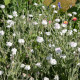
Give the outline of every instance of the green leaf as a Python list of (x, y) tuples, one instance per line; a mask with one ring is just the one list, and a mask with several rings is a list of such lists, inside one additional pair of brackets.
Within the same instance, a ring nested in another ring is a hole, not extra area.
[(10, 0), (4, 0), (5, 5), (8, 5), (10, 2)]

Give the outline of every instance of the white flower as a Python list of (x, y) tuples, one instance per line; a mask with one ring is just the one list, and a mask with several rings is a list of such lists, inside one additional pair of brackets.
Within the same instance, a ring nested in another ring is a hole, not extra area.
[(67, 25), (63, 23), (60, 25), (63, 27), (67, 27)]
[(4, 35), (4, 31), (2, 29), (0, 32), (0, 35), (4, 36), (2, 35)]
[(19, 67), (24, 68), (25, 66), (25, 64), (21, 64), (21, 66)]
[(52, 58), (52, 54), (51, 54), (45, 58), (47, 59), (45, 60), (50, 60)]
[(21, 15), (21, 18), (24, 19), (25, 19), (25, 15)]
[(4, 72), (0, 70), (0, 74), (1, 76)]
[(49, 61), (51, 65), (56, 65), (57, 63), (57, 61), (56, 60), (51, 58), (50, 61)]
[(16, 35), (14, 32), (13, 34), (14, 38)]
[(0, 8), (4, 9), (5, 7), (5, 5), (0, 5)]
[(30, 65), (26, 65), (24, 69), (26, 70), (30, 70), (30, 68), (31, 70)]
[(9, 28), (13, 27), (10, 25), (5, 26), (8, 28)]
[(37, 38), (37, 42), (42, 43), (44, 41), (43, 37), (39, 37), (39, 35)]
[(45, 6), (43, 6), (42, 7), (45, 11)]
[(47, 25), (47, 21), (46, 20), (42, 20), (42, 24), (45, 25)]
[(13, 16), (16, 17), (18, 16), (16, 11), (13, 11)]
[(49, 43), (49, 47), (52, 47), (51, 43), (50, 45)]
[(14, 26), (14, 24), (15, 22), (11, 20), (7, 20), (7, 24), (10, 24), (6, 27), (10, 28), (8, 27)]
[(33, 25), (37, 25), (39, 24), (35, 21), (34, 23), (33, 21)]
[(68, 35), (72, 35), (73, 33), (73, 31), (72, 30), (68, 30)]
[(8, 15), (8, 18), (12, 19), (14, 17), (12, 15)]
[(78, 52), (80, 52), (80, 48), (78, 48)]
[(42, 14), (39, 14), (39, 16), (42, 16)]
[(62, 55), (64, 54), (60, 55), (60, 59), (61, 58), (65, 59), (66, 57), (66, 55)]
[(55, 5), (51, 5), (53, 9), (54, 8), (57, 7)]
[(35, 64), (37, 67), (41, 67), (41, 63), (39, 62)]
[(52, 44), (52, 47), (55, 47), (55, 44)]
[(16, 48), (12, 48), (12, 50), (11, 50), (13, 55), (15, 55), (17, 51), (17, 49)]
[(51, 32), (46, 32), (45, 31), (46, 35), (50, 36), (51, 34)]
[(49, 78), (45, 77), (44, 76), (44, 80), (49, 80)]
[(31, 18), (34, 16), (31, 14), (27, 15)]
[(33, 4), (36, 6), (39, 4), (35, 3)]
[(32, 53), (34, 53), (34, 50), (32, 49), (29, 51)]
[(24, 44), (25, 40), (24, 42), (24, 39), (19, 39), (18, 41), (20, 44)]
[(55, 19), (56, 22), (60, 22), (60, 19)]
[(70, 13), (68, 13), (68, 16), (71, 17), (73, 15)]
[(59, 23), (55, 23), (54, 25), (54, 29), (60, 29), (60, 24)]
[(77, 12), (72, 12), (73, 15), (77, 15)]
[(53, 12), (54, 13), (58, 13), (55, 9)]
[(62, 51), (60, 47), (56, 48), (55, 49), (56, 54), (57, 53), (61, 53)]
[(73, 48), (77, 46), (77, 43), (75, 42), (70, 42), (70, 44), (69, 45)]
[(6, 46), (11, 47), (12, 45), (12, 43), (10, 42), (6, 42)]
[(57, 75), (55, 75), (54, 80), (59, 80), (59, 76)]
[(73, 29), (74, 32), (77, 32), (77, 29)]
[(63, 29), (60, 33), (62, 35), (64, 35), (67, 31), (67, 29)]
[(78, 63), (77, 66), (80, 66), (80, 63)]

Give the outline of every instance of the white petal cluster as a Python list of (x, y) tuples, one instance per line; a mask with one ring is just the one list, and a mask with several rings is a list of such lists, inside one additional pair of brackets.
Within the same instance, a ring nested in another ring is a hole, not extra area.
[(16, 11), (13, 11), (13, 16), (16, 17), (18, 16)]
[(2, 29), (0, 32), (1, 37), (2, 36), (4, 35), (4, 31)]
[(55, 23), (54, 25), (54, 29), (60, 29), (60, 24), (59, 23)]
[(12, 55), (16, 55), (17, 49), (16, 48), (12, 48), (11, 52), (12, 50)]
[(58, 53), (62, 53), (62, 51), (60, 47), (56, 48), (55, 47), (55, 52)]
[(25, 70), (30, 70), (31, 69), (30, 65), (25, 65), (25, 69), (24, 67)]
[(24, 39), (19, 39), (18, 41), (20, 44), (24, 44), (25, 40), (24, 42)]
[(11, 47), (12, 45), (12, 43), (10, 42), (6, 42), (6, 46)]
[(47, 21), (46, 20), (42, 20), (42, 25), (47, 25)]
[(37, 42), (42, 43), (44, 41), (43, 37), (39, 37), (39, 35), (37, 38)]
[(48, 77), (44, 77), (44, 80), (49, 80), (49, 78)]
[(75, 42), (70, 42), (70, 44), (69, 45), (73, 48), (77, 46), (77, 43)]

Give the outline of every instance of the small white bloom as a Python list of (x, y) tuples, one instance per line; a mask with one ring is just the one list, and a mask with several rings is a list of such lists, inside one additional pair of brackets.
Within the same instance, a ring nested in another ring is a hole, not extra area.
[(60, 55), (60, 59), (61, 58), (65, 59), (66, 57), (66, 55), (62, 55), (64, 54)]
[(12, 19), (14, 17), (12, 15), (8, 15), (8, 18)]
[(80, 52), (80, 48), (78, 48), (78, 52)]
[(72, 12), (73, 15), (77, 15), (77, 12)]
[(4, 35), (4, 31), (2, 29), (0, 32), (1, 37), (2, 36)]
[(60, 33), (62, 35), (64, 35), (67, 31), (67, 29), (63, 29)]
[(43, 6), (41, 7), (45, 10), (46, 9), (45, 6)]
[(34, 50), (32, 49), (29, 51), (32, 53), (34, 53)]
[(34, 16), (31, 14), (27, 15), (31, 18)]
[(0, 5), (0, 8), (4, 9), (5, 7), (5, 5)]
[(35, 3), (33, 4), (36, 6), (39, 4)]
[(26, 65), (24, 69), (26, 70), (30, 70), (31, 69), (30, 65)]
[(54, 13), (58, 13), (55, 9), (53, 12)]
[(56, 22), (60, 22), (60, 19), (55, 19)]
[(16, 35), (14, 32), (13, 34), (14, 38)]
[(54, 29), (60, 29), (60, 24), (59, 23), (55, 23), (54, 25)]
[(24, 44), (25, 40), (24, 42), (24, 39), (19, 39), (18, 41), (20, 44)]
[(70, 13), (67, 14), (69, 15), (67, 16), (72, 17), (72, 14)]
[(51, 43), (50, 45), (49, 43), (49, 47), (52, 47)]
[(17, 49), (16, 48), (12, 48), (12, 50), (11, 50), (13, 55), (16, 55)]
[(9, 28), (13, 27), (10, 25), (5, 26), (8, 28)]
[(46, 32), (45, 31), (46, 35), (50, 36), (51, 34), (51, 32)]
[(59, 76), (57, 75), (55, 75), (54, 80), (59, 80)]
[(49, 80), (49, 78), (45, 77), (44, 76), (44, 80)]
[(13, 11), (13, 16), (16, 17), (18, 16), (16, 11)]
[(0, 70), (0, 74), (1, 76), (4, 72)]
[(39, 37), (39, 35), (37, 38), (37, 42), (42, 43), (44, 41), (43, 37)]
[(62, 51), (60, 47), (56, 48), (55, 47), (55, 52), (58, 53), (62, 53)]
[(77, 43), (75, 42), (70, 42), (70, 44), (69, 45), (73, 48), (77, 46)]
[(78, 63), (77, 66), (80, 66), (80, 63)]
[(39, 24), (35, 21), (34, 23), (33, 21), (33, 25), (37, 25)]
[(77, 29), (73, 29), (74, 32), (77, 32)]
[(10, 42), (6, 42), (6, 46), (11, 47), (12, 45), (12, 43)]
[(68, 30), (68, 35), (72, 35), (73, 33), (73, 31), (72, 30)]
[(60, 25), (65, 28), (66, 26), (67, 28), (67, 25), (63, 23)]
[(21, 15), (21, 18), (24, 19), (25, 19), (25, 15)]
[(55, 47), (55, 44), (52, 44), (52, 47)]
[(56, 65), (57, 63), (57, 61), (56, 60), (51, 58), (50, 61), (49, 61), (51, 65)]
[(39, 14), (39, 16), (42, 16), (42, 14)]
[(41, 67), (41, 63), (39, 62), (35, 64), (37, 67)]
[(51, 54), (45, 58), (47, 59), (45, 60), (50, 60), (52, 58), (52, 54)]
[(25, 64), (21, 64), (21, 66), (19, 67), (24, 68), (25, 66)]
[(45, 25), (47, 25), (47, 21), (46, 20), (42, 20), (42, 24)]
[(7, 24), (9, 24), (8, 29), (9, 27), (10, 26), (14, 26), (14, 24), (15, 22), (11, 20), (7, 20)]
[(57, 7), (55, 5), (51, 5), (53, 9), (54, 8)]

